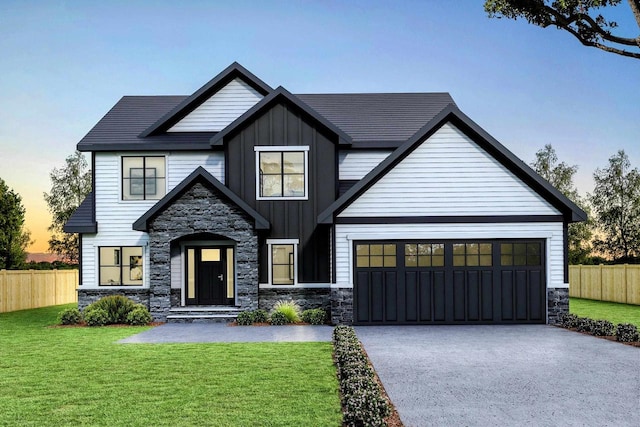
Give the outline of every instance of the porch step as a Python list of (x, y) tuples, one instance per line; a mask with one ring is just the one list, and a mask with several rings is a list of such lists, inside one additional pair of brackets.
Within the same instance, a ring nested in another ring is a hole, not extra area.
[(235, 321), (238, 315), (242, 310), (236, 307), (222, 306), (190, 306), (188, 307), (178, 307), (170, 309), (167, 319), (167, 323), (227, 323)]

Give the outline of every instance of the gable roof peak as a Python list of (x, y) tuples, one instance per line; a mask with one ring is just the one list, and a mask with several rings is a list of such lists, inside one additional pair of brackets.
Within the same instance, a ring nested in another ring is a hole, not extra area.
[(253, 88), (259, 93), (264, 96), (273, 91), (271, 87), (237, 62), (235, 61), (188, 97), (146, 129), (138, 136), (142, 138), (160, 133), (166, 131), (200, 105), (232, 80), (235, 78), (239, 78)]

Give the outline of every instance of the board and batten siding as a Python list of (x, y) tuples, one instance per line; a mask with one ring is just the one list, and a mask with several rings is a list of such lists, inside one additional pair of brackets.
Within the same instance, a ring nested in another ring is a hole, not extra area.
[(475, 215), (557, 215), (561, 213), (453, 125), (446, 123), (345, 209), (337, 216), (344, 217), (424, 216)]
[[(94, 235), (88, 234), (83, 235), (82, 244), (82, 253), (83, 261), (82, 280), (83, 288), (98, 287), (98, 248), (104, 246), (142, 246), (144, 259), (144, 284), (148, 286), (148, 275), (149, 255), (147, 249), (148, 237), (146, 233), (133, 230), (132, 225), (136, 220), (158, 202), (157, 200), (135, 201), (121, 201), (121, 153), (95, 153), (95, 183), (94, 187), (96, 208), (96, 220), (98, 224), (98, 233)], [(224, 154), (220, 152), (208, 152), (204, 153), (192, 152), (176, 153), (126, 153), (127, 156), (146, 155), (164, 155), (166, 160), (167, 193), (198, 167), (202, 166), (219, 180), (224, 181)]]
[(353, 242), (360, 240), (418, 240), (431, 241), (457, 239), (461, 240), (488, 239), (546, 239), (546, 276), (548, 288), (558, 288), (569, 287), (564, 281), (563, 238), (563, 222), (537, 222), (535, 223), (462, 223), (440, 224), (342, 224), (335, 225), (336, 287), (353, 287)]
[(244, 113), (264, 97), (250, 86), (239, 78), (235, 78), (168, 130), (168, 132), (187, 132), (220, 131)]
[(344, 150), (339, 153), (339, 180), (360, 180), (381, 162), (389, 156), (392, 152), (392, 150)]

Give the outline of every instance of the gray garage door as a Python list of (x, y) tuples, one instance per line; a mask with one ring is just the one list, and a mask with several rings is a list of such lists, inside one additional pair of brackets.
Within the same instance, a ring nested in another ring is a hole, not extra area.
[(544, 240), (408, 241), (354, 241), (355, 286), (354, 291), (354, 320), (356, 324), (463, 324), (512, 323), (546, 323), (546, 298)]

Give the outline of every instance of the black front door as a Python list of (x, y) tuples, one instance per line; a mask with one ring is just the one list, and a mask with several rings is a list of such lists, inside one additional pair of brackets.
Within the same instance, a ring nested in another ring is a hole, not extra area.
[(230, 288), (229, 279), (233, 279), (233, 271), (229, 271), (232, 264), (233, 249), (225, 247), (193, 247), (186, 250), (186, 296), (185, 301), (187, 305), (225, 305), (233, 303), (233, 287)]

